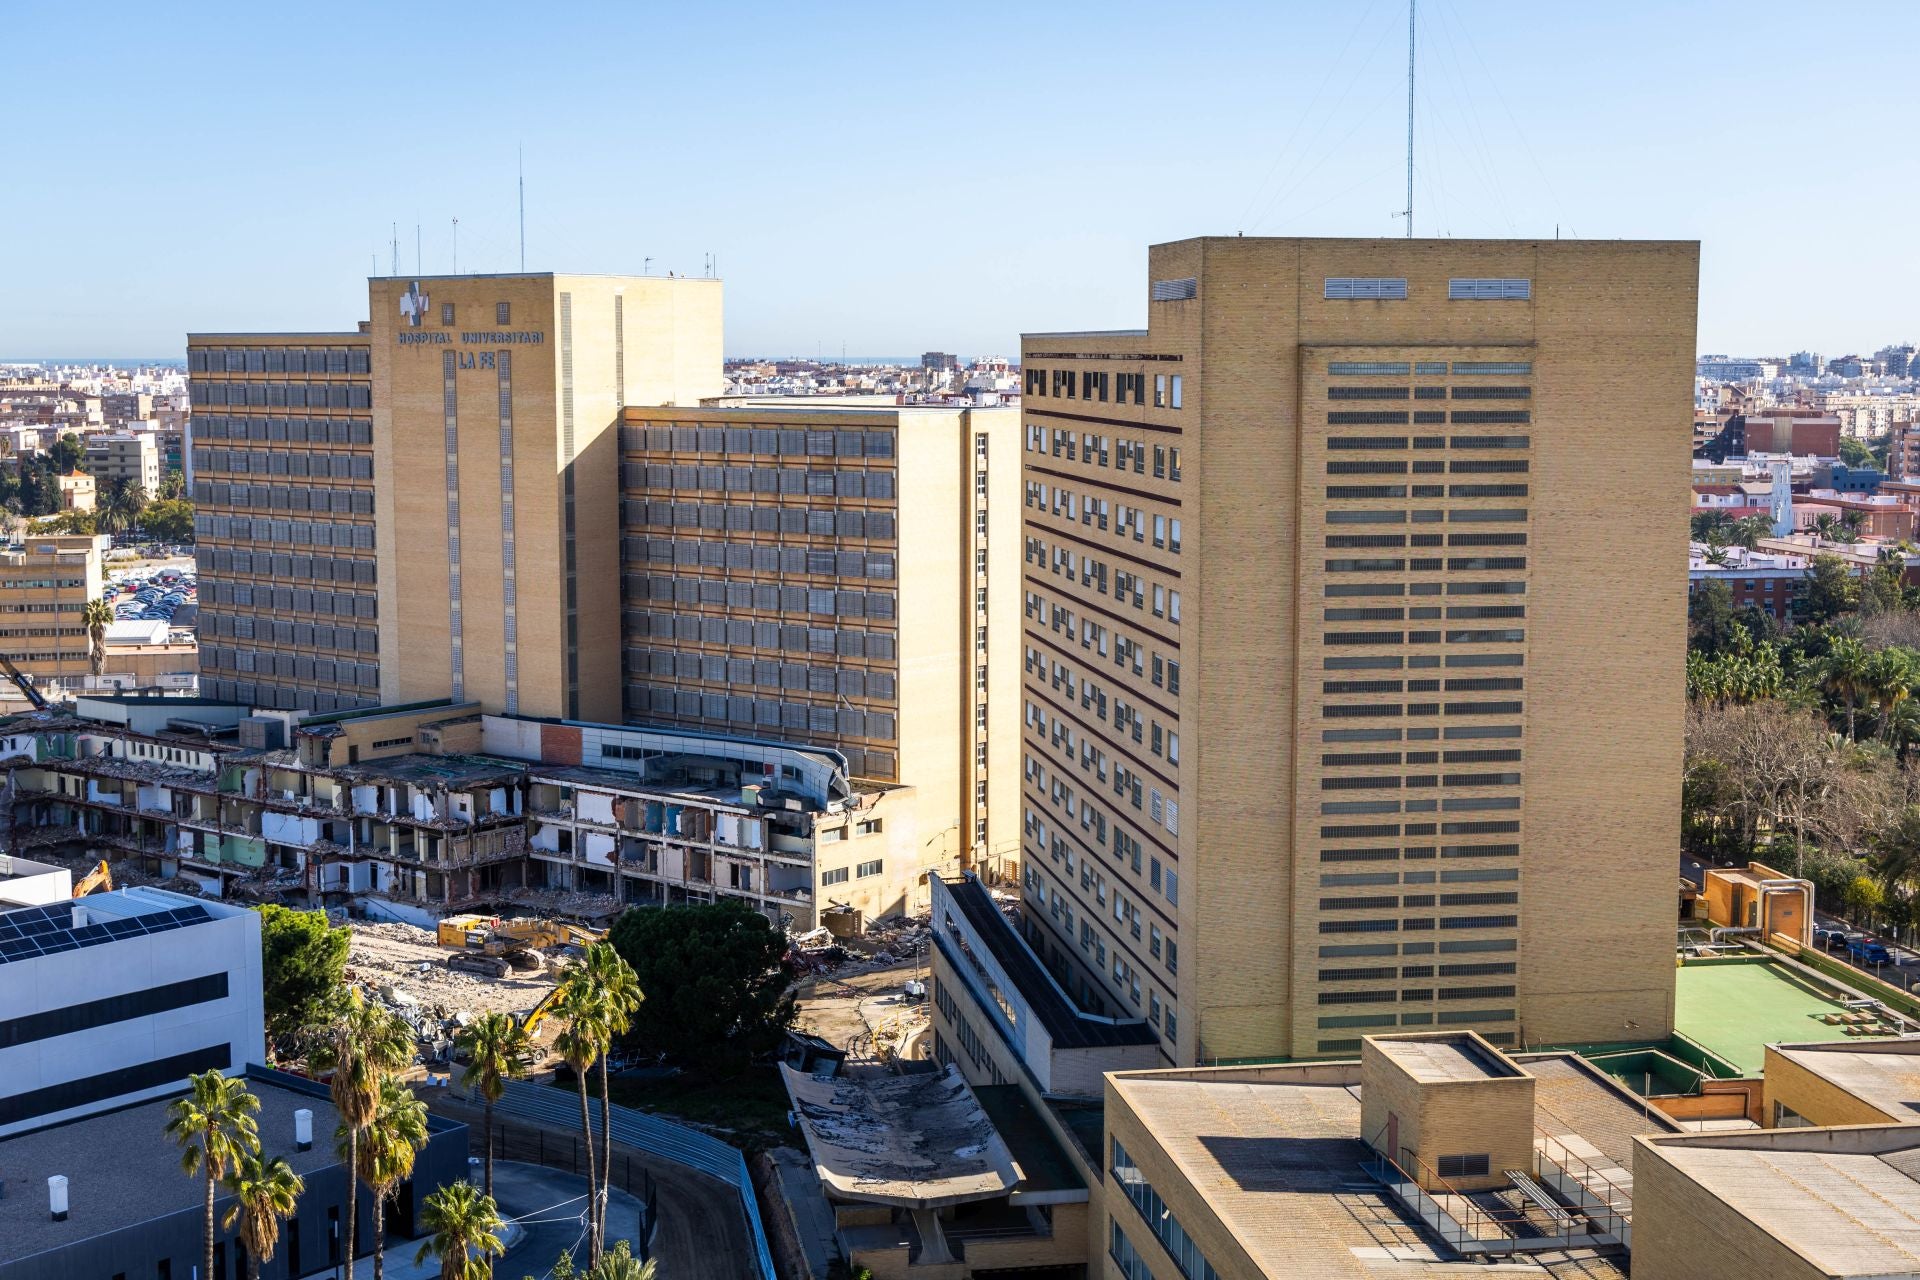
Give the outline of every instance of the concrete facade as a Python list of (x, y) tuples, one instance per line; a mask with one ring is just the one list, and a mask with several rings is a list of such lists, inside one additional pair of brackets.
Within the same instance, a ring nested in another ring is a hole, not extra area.
[(43, 682), (81, 677), (90, 671), (91, 640), (82, 616), (88, 602), (99, 598), (104, 588), (101, 557), (110, 540), (104, 535), (27, 535), (19, 550), (0, 550), (0, 651), (26, 672)]
[[(1025, 861), (1034, 946), (1091, 1004), (1146, 1012), (1186, 1061), (1352, 1054), (1369, 1030), (1472, 1027), (1502, 1045), (1660, 1038), (1672, 1020), (1670, 884), (1681, 740), (1684, 586), (1634, 574), (1684, 536), (1689, 412), (1699, 250), (1691, 243), (1272, 240), (1186, 240), (1151, 248), (1147, 330), (1025, 336)], [(1603, 413), (1616, 447), (1594, 468), (1587, 419)], [(1604, 875), (1565, 875), (1576, 846), (1580, 864)]]

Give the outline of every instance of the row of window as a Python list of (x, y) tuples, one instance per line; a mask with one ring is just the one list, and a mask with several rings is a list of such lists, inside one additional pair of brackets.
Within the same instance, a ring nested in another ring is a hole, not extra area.
[(671, 528), (866, 539), (891, 542), (897, 535), (897, 518), (893, 511), (862, 511), (828, 507), (810, 508), (787, 505), (680, 503), (629, 498), (622, 503), (623, 525), (630, 530), (645, 526)]
[(268, 652), (232, 646), (203, 644), (200, 648), (200, 665), (203, 670), (225, 671), (274, 677), (345, 684), (367, 689), (378, 689), (378, 664), (343, 661), (319, 657)]
[(753, 610), (820, 617), (895, 619), (897, 598), (893, 592), (845, 590), (734, 581), (728, 579), (667, 575), (627, 574), (624, 580), (625, 599), (638, 606), (643, 602)]
[[(1514, 984), (1486, 984), (1461, 987), (1341, 990), (1317, 992), (1316, 1003), (1320, 1007), (1396, 1003), (1422, 1003), (1432, 1001), (1511, 999), (1517, 994)], [(1415, 970), (1427, 966), (1409, 966)], [(1426, 978), (1433, 977), (1429, 969)]]
[(869, 672), (846, 666), (810, 666), (803, 664), (709, 654), (631, 648), (627, 650), (627, 671), (634, 676), (648, 675), (739, 686), (749, 686), (865, 699), (892, 700), (896, 695), (896, 681), (892, 672)]
[(1153, 478), (1180, 482), (1182, 474), (1181, 447), (1157, 444), (1149, 446), (1145, 441), (1122, 437), (1111, 443), (1106, 435), (1057, 429), (1050, 431), (1040, 424), (1027, 423), (1024, 447), (1027, 451), (1072, 462), (1084, 459), (1087, 464), (1105, 467), (1110, 464), (1117, 471), (1146, 475), (1150, 456)]
[(889, 662), (896, 657), (897, 645), (893, 631), (843, 629), (655, 611), (629, 612), (624, 615), (625, 634), (630, 643), (651, 639), (796, 653), (833, 654), (843, 658), (863, 658)]
[[(1023, 394), (1028, 397), (1061, 399), (1143, 406), (1148, 403), (1148, 375), (1140, 373), (1110, 373), (1106, 371), (1027, 367), (1023, 371)], [(1184, 407), (1184, 375), (1152, 374), (1151, 379), (1152, 407), (1178, 410)]]
[(191, 494), (195, 503), (203, 507), (234, 507), (265, 511), (299, 511), (344, 515), (373, 514), (373, 494), (371, 489), (317, 488), (310, 486), (277, 486), (230, 484), (226, 482), (196, 480)]
[(1527, 410), (1457, 410), (1450, 413), (1439, 411), (1416, 411), (1410, 414), (1406, 411), (1359, 410), (1327, 411), (1326, 419), (1327, 425), (1395, 425), (1452, 423), (1458, 425), (1530, 424), (1532, 414)]
[(369, 453), (333, 454), (303, 450), (284, 450), (262, 451), (217, 449), (196, 447), (193, 451), (193, 465), (196, 472), (209, 472), (331, 479), (352, 479), (369, 480), (373, 478), (373, 459)]
[(374, 550), (374, 526), (370, 523), (312, 522), (197, 513), (194, 521), (196, 537), (226, 541), (344, 549)]
[(1330, 436), (1326, 441), (1327, 449), (1336, 452), (1430, 450), (1449, 448), (1475, 450), (1514, 450), (1531, 448), (1531, 437), (1527, 435), (1488, 435), (1444, 436), (1440, 435), (1394, 436)]
[(1188, 1280), (1217, 1280), (1218, 1274), (1141, 1171), (1132, 1161), (1123, 1145), (1116, 1137), (1112, 1142), (1110, 1171), (1115, 1183), (1140, 1214), (1142, 1220)]
[(679, 454), (693, 453), (745, 457), (772, 457), (890, 458), (896, 455), (896, 431), (814, 430), (749, 427), (653, 427), (627, 423), (619, 429), (622, 451)]
[(891, 500), (896, 496), (896, 473), (893, 469), (851, 470), (812, 470), (796, 467), (693, 465), (677, 465), (625, 462), (620, 470), (623, 488), (651, 493), (674, 491), (703, 491), (766, 495), (794, 495)]
[(836, 551), (799, 546), (757, 545), (728, 540), (646, 538), (629, 536), (623, 540), (623, 561), (628, 564), (648, 563), (721, 568), (784, 576), (805, 575), (891, 580), (896, 577), (896, 558), (893, 552)]
[(192, 420), (192, 434), (196, 442), (231, 440), (235, 441), (367, 445), (372, 444), (372, 425), (370, 419), (276, 417), (238, 417), (215, 413), (195, 413)]
[(1325, 488), (1326, 497), (1331, 500), (1394, 498), (1464, 498), (1525, 497), (1530, 493), (1527, 484), (1418, 484), (1411, 486), (1386, 484), (1382, 485), (1330, 485)]
[(363, 343), (350, 346), (314, 347), (191, 347), (188, 352), (188, 374), (247, 373), (308, 373), (317, 375), (370, 373), (370, 347)]
[(211, 580), (218, 574), (255, 574), (280, 580), (295, 579), (371, 585), (375, 579), (374, 560), (319, 556), (262, 550), (247, 550), (203, 545), (196, 548), (196, 560), (200, 573), (209, 580), (201, 585), (202, 604), (211, 601), (221, 584)]
[(330, 409), (371, 409), (371, 385), (366, 383), (332, 382), (295, 383), (224, 383), (195, 380), (190, 383), (190, 399), (193, 407), (240, 407)]
[(1528, 459), (1503, 459), (1416, 460), (1410, 463), (1403, 460), (1371, 459), (1362, 460), (1344, 459), (1329, 459), (1324, 466), (1326, 475), (1394, 475), (1419, 474), (1473, 474), (1506, 473), (1523, 474), (1531, 471)]
[(199, 634), (203, 637), (268, 642), (302, 648), (334, 649), (372, 654), (378, 651), (377, 631), (371, 629), (293, 621), (261, 616), (213, 613), (200, 618)]
[(1413, 387), (1403, 386), (1365, 386), (1335, 385), (1328, 388), (1326, 393), (1328, 400), (1444, 400), (1450, 398), (1460, 400), (1514, 400), (1531, 399), (1533, 392), (1530, 386), (1457, 386), (1450, 388), (1438, 385)]
[[(204, 613), (216, 613), (221, 605), (244, 609), (270, 609), (279, 613), (293, 612), (340, 617), (373, 618), (377, 613), (377, 596), (368, 594), (235, 582), (212, 581), (202, 585), (201, 602)], [(361, 562), (368, 564), (369, 572), (367, 580), (371, 584), (371, 562)]]
[[(1329, 363), (1327, 372), (1331, 376), (1444, 376), (1450, 371), (1447, 361), (1334, 361)], [(1533, 369), (1531, 361), (1454, 361), (1451, 365), (1451, 373), (1464, 376), (1531, 376)]]
[[(1328, 277), (1323, 280), (1323, 298), (1327, 300), (1405, 300), (1408, 296), (1406, 279), (1395, 277)], [(1448, 300), (1527, 300), (1531, 298), (1531, 280), (1527, 278), (1454, 278), (1449, 281)]]
[(343, 690), (317, 688), (310, 685), (281, 685), (249, 679), (223, 678), (204, 673), (201, 682), (203, 696), (216, 700), (274, 709), (301, 709), (323, 714), (339, 711), (364, 709), (379, 705), (377, 693), (363, 695)]
[(843, 867), (824, 871), (821, 875), (821, 885), (826, 886), (848, 883), (851, 878), (863, 879), (876, 877), (882, 874), (884, 865), (883, 860), (877, 859), (860, 863), (854, 868)]

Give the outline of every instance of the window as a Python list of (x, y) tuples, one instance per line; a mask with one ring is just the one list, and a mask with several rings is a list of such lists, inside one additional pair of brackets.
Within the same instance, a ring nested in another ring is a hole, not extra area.
[(1183, 408), (1183, 375), (1171, 375), (1169, 393), (1170, 401), (1170, 407), (1177, 410)]
[(849, 869), (843, 867), (824, 871), (821, 877), (822, 886), (828, 886), (846, 883), (851, 875)]
[[(1407, 296), (1407, 281), (1403, 278), (1352, 278), (1330, 277), (1324, 280), (1323, 297), (1328, 300), (1404, 300)], [(1399, 365), (1399, 372), (1406, 373), (1406, 365)]]
[(855, 826), (855, 835), (862, 836), (876, 834), (882, 830), (882, 820), (877, 818), (858, 822)]
[(1499, 300), (1503, 299), (1528, 300), (1531, 296), (1531, 280), (1524, 278), (1454, 278), (1449, 281), (1449, 300)]
[[(1183, 1274), (1190, 1280), (1217, 1280), (1217, 1273), (1149, 1182), (1131, 1160), (1123, 1145), (1116, 1138), (1112, 1143), (1112, 1173), (1116, 1185), (1123, 1191)], [(1169, 1036), (1174, 1036), (1173, 1015), (1169, 1010), (1167, 1018)], [(1125, 1241), (1124, 1235), (1120, 1235), (1116, 1224), (1117, 1241)]]
[(441, 324), (445, 326), (452, 326), (455, 322), (455, 308), (453, 303), (443, 303), (441, 309)]
[(882, 860), (877, 859), (859, 863), (856, 869), (856, 877), (861, 878), (869, 878), (882, 874), (884, 864)]
[(1166, 375), (1154, 374), (1153, 407), (1160, 408), (1166, 406)]
[(506, 325), (510, 323), (510, 304), (504, 301), (496, 303), (496, 325)]

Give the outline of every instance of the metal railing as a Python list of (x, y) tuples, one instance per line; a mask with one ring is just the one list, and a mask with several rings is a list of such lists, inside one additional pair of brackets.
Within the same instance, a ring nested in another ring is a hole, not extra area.
[[(733, 1186), (740, 1197), (750, 1246), (756, 1257), (759, 1280), (776, 1280), (769, 1244), (745, 1160), (739, 1150), (719, 1140), (671, 1121), (616, 1105), (610, 1108), (610, 1131), (614, 1141), (713, 1177)], [(561, 1128), (573, 1128), (579, 1125), (578, 1097), (544, 1086), (510, 1080), (496, 1112)], [(597, 1098), (588, 1099), (595, 1132), (600, 1131), (600, 1105)]]

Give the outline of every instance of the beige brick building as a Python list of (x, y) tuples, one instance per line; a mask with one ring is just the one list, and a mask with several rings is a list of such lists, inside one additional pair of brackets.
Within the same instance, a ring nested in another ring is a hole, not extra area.
[(705, 409), (629, 408), (622, 439), (626, 716), (631, 720), (834, 745), (846, 753), (853, 776), (915, 787), (926, 864), (988, 868), (1018, 854), (1018, 584), (1011, 568), (1020, 520), (1018, 422), (1013, 410), (943, 408), (817, 409), (785, 405)]
[(1354, 1054), (1369, 1031), (1473, 1027), (1500, 1045), (1657, 1039), (1672, 1026), (1670, 889), (1681, 743), (1684, 584), (1645, 571), (1681, 539), (1698, 267), (1694, 243), (1204, 239), (1154, 246), (1146, 330), (1026, 335), (1024, 342), (1025, 913), (1034, 947), (1089, 1010), (1148, 1017), (1179, 1061)]
[(515, 714), (618, 722), (621, 712), (618, 425), (628, 404), (690, 404), (722, 390), (721, 286), (718, 280), (539, 274), (372, 280), (371, 297), (381, 653), (381, 694), (389, 703), (449, 695)]
[(371, 359), (367, 332), (188, 335), (199, 596), (200, 669), (203, 695), (262, 707), (330, 712), (375, 706), (379, 701)]

